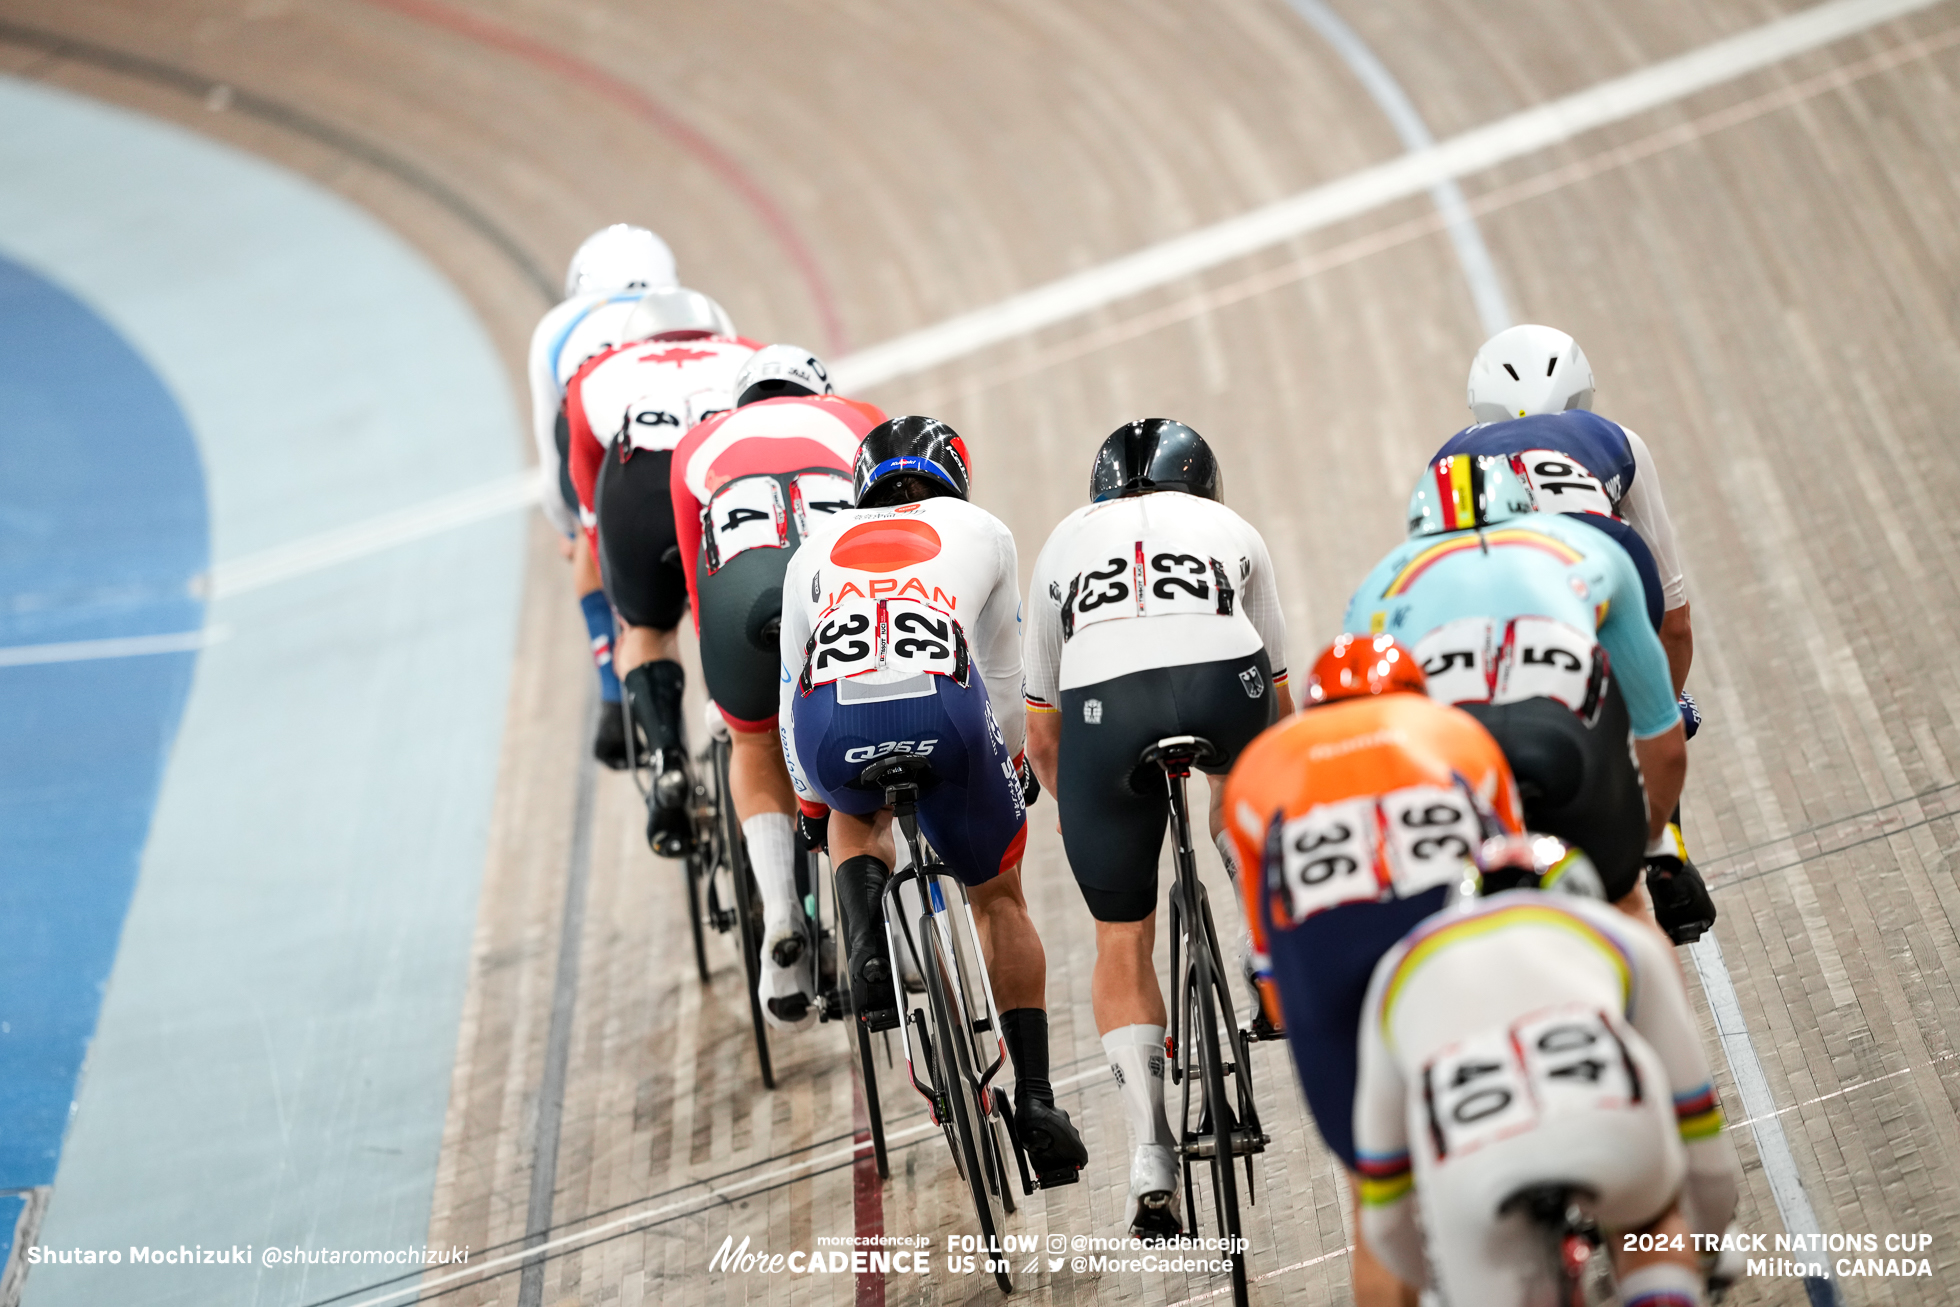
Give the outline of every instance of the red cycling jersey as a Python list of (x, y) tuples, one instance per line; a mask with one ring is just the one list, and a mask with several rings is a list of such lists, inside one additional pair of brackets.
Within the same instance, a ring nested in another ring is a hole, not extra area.
[[(828, 514), (850, 508), (849, 478), (857, 448), (865, 434), (885, 420), (885, 415), (873, 405), (834, 396), (792, 396), (753, 403), (734, 411), (718, 414), (692, 428), (676, 448), (670, 482), (676, 533), (698, 635), (700, 610), (697, 573), (705, 509), (723, 487), (748, 476), (782, 476), (808, 470), (830, 470), (843, 479), (842, 487), (833, 483), (799, 511)], [(798, 539), (805, 528), (799, 521)]]
[(624, 431), (636, 450), (672, 451), (691, 427), (709, 415), (732, 408), (734, 376), (760, 345), (744, 338), (692, 335), (627, 342), (587, 359), (566, 385), (565, 396), (571, 478), (579, 499), (581, 523), (595, 547), (595, 489), (600, 463), (613, 440)]

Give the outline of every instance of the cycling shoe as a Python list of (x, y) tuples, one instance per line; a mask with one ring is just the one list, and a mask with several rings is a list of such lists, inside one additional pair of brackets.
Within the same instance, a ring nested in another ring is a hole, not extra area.
[(1675, 945), (1693, 944), (1715, 923), (1718, 913), (1708, 889), (1692, 863), (1674, 855), (1668, 854), (1649, 858), (1646, 863), (1646, 882), (1658, 924)]
[(800, 915), (765, 923), (758, 994), (763, 1001), (765, 1018), (772, 1027), (779, 1029), (803, 1029), (816, 1022), (818, 1010), (813, 1000), (815, 985), (808, 959), (807, 936)]
[(682, 858), (692, 849), (694, 834), (691, 815), (683, 808), (671, 808), (649, 803), (647, 830), (647, 839), (650, 847), (657, 856), (668, 858)]
[(602, 702), (593, 745), (593, 755), (598, 762), (612, 770), (624, 770), (628, 764), (625, 717), (618, 702)]
[(1014, 1127), (1018, 1142), (1027, 1154), (1028, 1166), (1044, 1187), (1074, 1182), (1088, 1160), (1086, 1146), (1067, 1113), (1052, 1102), (1030, 1096), (1019, 1101), (1014, 1114)]
[(1130, 1236), (1146, 1240), (1162, 1240), (1178, 1237), (1183, 1230), (1180, 1212), (1179, 1170), (1175, 1155), (1169, 1146), (1146, 1142), (1137, 1147), (1130, 1172), (1127, 1225)]

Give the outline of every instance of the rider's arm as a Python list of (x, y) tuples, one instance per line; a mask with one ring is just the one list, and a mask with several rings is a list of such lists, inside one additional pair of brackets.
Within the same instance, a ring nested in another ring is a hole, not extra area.
[(1665, 653), (1646, 615), (1640, 577), (1625, 550), (1601, 534), (1589, 531), (1582, 546), (1589, 555), (1597, 553), (1606, 572), (1606, 610), (1598, 629), (1598, 638), (1609, 654), (1611, 673), (1625, 700), (1637, 739), (1651, 739), (1680, 726), (1680, 716)]
[(1054, 537), (1038, 556), (1023, 613), (1023, 694), (1026, 712), (1027, 754), (1041, 784), (1052, 796), (1057, 796), (1060, 719), (1059, 665), (1063, 646), (1060, 609), (1048, 591), (1057, 578), (1052, 577)]
[(989, 517), (995, 538), (996, 572), (993, 587), (972, 626), (966, 629), (974, 662), (979, 671), (1010, 757), (1021, 754), (1025, 741), (1025, 716), (1014, 710), (1023, 691), (1017, 557), (1013, 537), (1005, 525)]
[(1660, 573), (1667, 611), (1686, 604), (1685, 584), (1676, 538), (1660, 487), (1658, 472), (1649, 449), (1636, 433), (1622, 426), (1633, 456), (1636, 471), (1631, 483), (1618, 505), (1621, 515), (1648, 544)]
[(566, 405), (569, 427), (568, 461), (581, 508), (581, 518), (595, 511), (596, 478), (605, 453), (604, 438), (595, 432), (588, 422), (583, 401), (584, 383), (590, 372), (590, 363), (567, 384)]
[(1355, 1176), (1360, 1234), (1377, 1259), (1406, 1285), (1421, 1286), (1426, 1278), (1422, 1236), (1418, 1225), (1407, 1126), (1408, 1086), (1384, 1037), (1381, 1019), (1382, 982), (1394, 969), (1385, 959), (1376, 971), (1367, 1002), (1363, 1004), (1353, 1126), (1359, 1173)]
[(785, 575), (783, 604), (779, 632), (779, 736), (788, 772), (801, 809), (807, 816), (820, 817), (829, 812), (819, 794), (809, 783), (795, 747), (794, 708), (800, 693), (800, 682), (805, 649), (810, 639), (812, 615), (810, 608), (798, 598), (807, 589), (809, 574), (808, 559), (818, 555), (800, 549), (791, 559)]
[(558, 491), (560, 460), (556, 439), (556, 427), (563, 399), (549, 355), (552, 343), (558, 335), (565, 316), (564, 305), (545, 314), (534, 332), (529, 352), (528, 371), (532, 404), (532, 426), (544, 491), (541, 496), (541, 507), (547, 518), (562, 535), (573, 535), (577, 529), (576, 519)]
[(1683, 1190), (1683, 1213), (1695, 1231), (1719, 1235), (1734, 1216), (1740, 1177), (1739, 1162), (1724, 1124), (1696, 1021), (1676, 961), (1662, 938), (1654, 930), (1615, 925), (1612, 930), (1628, 945), (1634, 959), (1634, 987), (1628, 1013), (1632, 1025), (1659, 1057), (1669, 1080), (1669, 1091), (1689, 1167)]
[(1245, 533), (1251, 566), (1244, 587), (1245, 612), (1261, 639), (1270, 661), (1275, 686), (1283, 689), (1287, 684), (1286, 637), (1285, 621), (1270, 555), (1266, 545), (1259, 533), (1247, 524)]
[(711, 419), (682, 440), (673, 455), (670, 474), (670, 496), (677, 544), (685, 578), (686, 588), (697, 637), (700, 629), (697, 568), (703, 532), (701, 504), (688, 483), (687, 464), (702, 442), (694, 437), (707, 435), (703, 428), (711, 428), (720, 419)]

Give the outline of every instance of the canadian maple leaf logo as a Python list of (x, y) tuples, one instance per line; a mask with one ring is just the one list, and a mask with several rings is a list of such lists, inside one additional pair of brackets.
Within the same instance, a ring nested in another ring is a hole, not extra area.
[(664, 350), (639, 356), (637, 361), (656, 363), (671, 363), (679, 366), (692, 361), (714, 358), (716, 354), (712, 351), (691, 350), (683, 346), (675, 346)]

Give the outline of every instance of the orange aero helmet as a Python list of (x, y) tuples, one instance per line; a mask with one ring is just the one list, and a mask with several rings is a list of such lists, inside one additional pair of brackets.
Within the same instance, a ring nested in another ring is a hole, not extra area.
[(1412, 652), (1388, 634), (1367, 635), (1342, 634), (1316, 659), (1307, 681), (1309, 706), (1363, 696), (1403, 691), (1426, 694), (1426, 679)]

